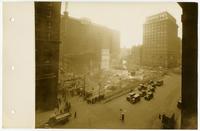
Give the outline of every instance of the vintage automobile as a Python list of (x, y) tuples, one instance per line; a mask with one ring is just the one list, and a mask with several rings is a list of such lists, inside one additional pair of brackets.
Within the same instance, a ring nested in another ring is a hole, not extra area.
[(131, 98), (130, 103), (135, 104), (133, 103), (137, 103), (136, 102), (135, 98)]
[(137, 93), (134, 92), (132, 92), (128, 94), (128, 95), (132, 97)]
[(158, 80), (156, 83), (157, 86), (162, 86), (164, 84), (163, 80)]
[(151, 80), (147, 83), (150, 85), (154, 87), (158, 86), (157, 85), (157, 82), (153, 80)]
[(151, 92), (147, 92), (146, 96), (143, 98), (146, 100), (151, 100), (153, 97), (153, 92), (149, 91)]
[(147, 89), (148, 93), (150, 90), (151, 92), (155, 92), (155, 87), (149, 85)]
[(145, 90), (141, 90), (140, 92), (140, 96), (143, 97), (146, 95), (146, 91)]
[(147, 83), (149, 84), (153, 84), (154, 82), (155, 81), (151, 80)]
[(139, 94), (135, 94), (134, 97), (129, 101), (133, 104), (136, 103), (140, 101), (140, 95)]
[(147, 88), (147, 86), (143, 84), (139, 84), (141, 90), (146, 90)]
[(135, 92), (131, 92), (131, 94), (130, 92), (126, 98), (127, 101), (129, 101), (133, 98), (136, 93)]
[(127, 96), (126, 99), (128, 101), (129, 101), (133, 98), (131, 96)]
[(64, 124), (69, 121), (69, 117), (71, 117), (71, 113), (68, 112), (60, 114), (50, 117), (47, 123), (46, 122), (46, 126), (48, 126), (52, 127), (59, 124)]

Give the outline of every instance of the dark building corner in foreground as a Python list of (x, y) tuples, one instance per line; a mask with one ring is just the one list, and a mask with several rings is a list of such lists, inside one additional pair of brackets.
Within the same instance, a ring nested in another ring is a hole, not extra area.
[(182, 19), (183, 29), (182, 51), (182, 96), (183, 104), (182, 117), (182, 121), (181, 128), (184, 129), (197, 129), (197, 124), (198, 126), (197, 120), (198, 116), (197, 111), (198, 111), (197, 104), (198, 103), (197, 76), (198, 71), (197, 68), (197, 59), (198, 39), (198, 25), (197, 27), (198, 21), (198, 3), (190, 2), (192, 3), (181, 2), (178, 4), (182, 7), (183, 11)]
[(56, 96), (58, 80), (58, 75), (59, 55), (60, 33), (60, 21), (60, 13), (61, 3), (59, 2), (35, 2), (35, 22), (36, 54), (36, 110), (52, 109), (55, 107), (56, 103)]

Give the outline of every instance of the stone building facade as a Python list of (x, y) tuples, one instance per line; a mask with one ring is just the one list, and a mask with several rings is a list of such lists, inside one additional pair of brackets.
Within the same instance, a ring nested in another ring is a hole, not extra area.
[(58, 82), (58, 77), (59, 59), (59, 55), (60, 33), (60, 18), (61, 14), (60, 13), (61, 3), (59, 2), (35, 2), (35, 24), (36, 54), (36, 109), (40, 109), (44, 110), (49, 109), (53, 109), (56, 105), (57, 90)]
[(167, 12), (164, 12), (148, 17), (143, 27), (143, 38), (142, 57), (142, 65), (147, 66), (157, 67), (159, 66), (167, 68), (174, 67), (178, 65), (180, 56), (180, 41), (177, 34), (178, 34), (178, 27), (176, 23), (176, 19)]
[(84, 74), (88, 72), (93, 73), (97, 72), (100, 70), (101, 66), (101, 58), (102, 50), (107, 49), (109, 50), (110, 58), (110, 63), (111, 63), (117, 59), (119, 54), (120, 48), (120, 37), (119, 32), (100, 25), (93, 23), (90, 20), (86, 19), (80, 19), (74, 18), (69, 16), (67, 11), (65, 11), (61, 18), (61, 37), (60, 56), (61, 65), (66, 72), (73, 72), (77, 74)]

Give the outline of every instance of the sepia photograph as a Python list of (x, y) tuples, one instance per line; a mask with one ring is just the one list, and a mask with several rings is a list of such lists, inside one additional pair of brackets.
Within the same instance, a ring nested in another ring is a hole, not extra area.
[(70, 1), (62, 2), (42, 2), (38, 1), (34, 2), (35, 18), (35, 66), (36, 70), (35, 87), (35, 128), (88, 129), (197, 129), (197, 77), (193, 77), (197, 72), (197, 59), (196, 55), (197, 51), (197, 3), (159, 2), (75, 2)]

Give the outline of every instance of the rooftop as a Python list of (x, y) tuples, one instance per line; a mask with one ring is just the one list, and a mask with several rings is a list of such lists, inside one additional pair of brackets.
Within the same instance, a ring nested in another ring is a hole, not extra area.
[(146, 18), (146, 23), (149, 23), (157, 21), (167, 20), (167, 19), (172, 21), (176, 23), (176, 19), (170, 14), (166, 11), (165, 12), (161, 12), (161, 13), (150, 16)]

